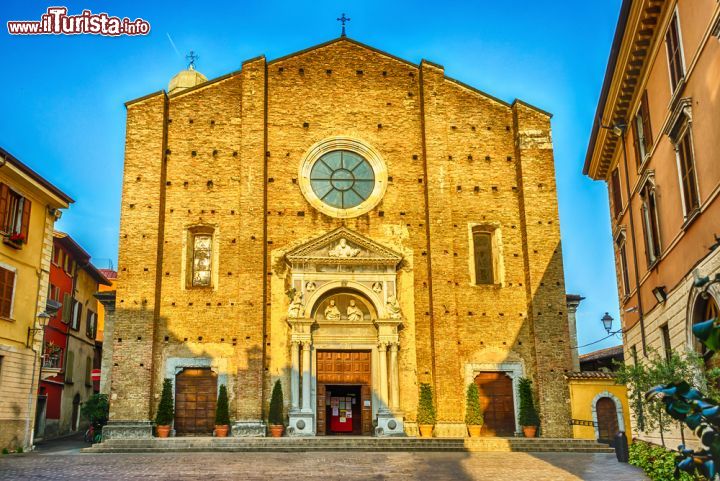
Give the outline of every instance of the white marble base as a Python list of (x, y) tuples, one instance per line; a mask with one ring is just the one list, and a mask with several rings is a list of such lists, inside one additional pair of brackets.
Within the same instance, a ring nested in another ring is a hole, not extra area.
[(289, 413), (289, 421), (287, 429), (287, 435), (292, 437), (313, 436), (315, 435), (315, 424), (314, 413), (311, 412), (307, 413), (299, 411)]
[(266, 436), (266, 424), (261, 420), (256, 421), (237, 421), (232, 425), (231, 434), (234, 437), (261, 437)]
[(375, 428), (375, 434), (377, 437), (400, 436), (405, 436), (403, 417), (400, 413), (394, 414), (390, 412), (378, 412), (377, 419), (377, 424)]

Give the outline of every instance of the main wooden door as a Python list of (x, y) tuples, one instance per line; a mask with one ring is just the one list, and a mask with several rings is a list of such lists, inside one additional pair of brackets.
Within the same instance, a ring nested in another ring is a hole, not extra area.
[(615, 436), (619, 431), (617, 412), (615, 403), (610, 397), (602, 397), (597, 402), (596, 407), (598, 427), (598, 441), (613, 445)]
[(348, 385), (360, 387), (361, 434), (368, 435), (372, 432), (371, 378), (371, 351), (317, 351), (317, 359), (317, 435), (326, 435), (328, 431), (327, 411), (333, 407), (330, 405), (332, 396), (328, 397), (328, 386), (339, 386)]
[(209, 435), (213, 432), (216, 403), (217, 389), (217, 374), (208, 369), (198, 368), (186, 368), (176, 376), (175, 419), (175, 428), (177, 435)]
[(479, 389), (480, 405), (484, 418), (484, 427), (482, 432), (484, 436), (512, 436), (516, 428), (514, 411), (513, 390), (512, 381), (504, 372), (483, 372), (478, 374), (474, 380)]

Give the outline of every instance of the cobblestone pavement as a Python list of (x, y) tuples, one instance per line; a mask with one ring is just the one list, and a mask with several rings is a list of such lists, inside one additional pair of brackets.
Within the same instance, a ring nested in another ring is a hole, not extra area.
[(267, 479), (366, 480), (467, 480), (558, 481), (581, 480), (604, 481), (640, 481), (648, 479), (635, 467), (618, 463), (613, 454), (531, 453), (397, 453), (337, 452), (309, 453), (188, 453), (148, 454), (82, 454), (78, 452), (59, 451), (4, 456), (0, 458), (0, 480), (55, 480), (74, 479), (135, 480), (155, 479), (166, 480), (263, 480)]

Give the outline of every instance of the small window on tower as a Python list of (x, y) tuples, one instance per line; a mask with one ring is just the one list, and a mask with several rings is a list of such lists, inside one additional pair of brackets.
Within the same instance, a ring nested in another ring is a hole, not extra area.
[(212, 233), (195, 233), (192, 237), (192, 287), (211, 287), (212, 260)]
[(475, 276), (475, 284), (480, 285), (494, 284), (494, 265), (492, 247), (492, 233), (479, 226), (474, 226), (472, 230)]

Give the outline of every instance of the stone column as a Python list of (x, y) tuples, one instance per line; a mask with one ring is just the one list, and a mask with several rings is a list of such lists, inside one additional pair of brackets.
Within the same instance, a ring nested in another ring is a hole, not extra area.
[(399, 346), (398, 343), (390, 343), (390, 358), (389, 362), (390, 376), (390, 408), (395, 414), (399, 409), (399, 378), (398, 355), (398, 350)]
[(291, 357), (292, 361), (291, 370), (291, 410), (297, 410), (300, 405), (300, 394), (299, 390), (300, 376), (300, 345), (299, 341), (292, 341), (291, 346)]
[(303, 354), (302, 357), (302, 367), (303, 371), (302, 376), (302, 412), (312, 412), (312, 408), (310, 403), (311, 399), (310, 393), (311, 387), (311, 380), (310, 351), (311, 345), (310, 341), (304, 341), (302, 347)]
[(383, 342), (378, 344), (379, 364), (380, 378), (379, 382), (380, 384), (379, 389), (381, 405), (379, 410), (388, 411), (388, 381), (387, 358), (387, 343)]
[(573, 349), (571, 349), (572, 367), (573, 371), (580, 371), (579, 356), (578, 351), (575, 347), (578, 345), (577, 338), (576, 315), (577, 310), (581, 302), (585, 298), (579, 295), (567, 294), (566, 298), (570, 339), (570, 343)]

